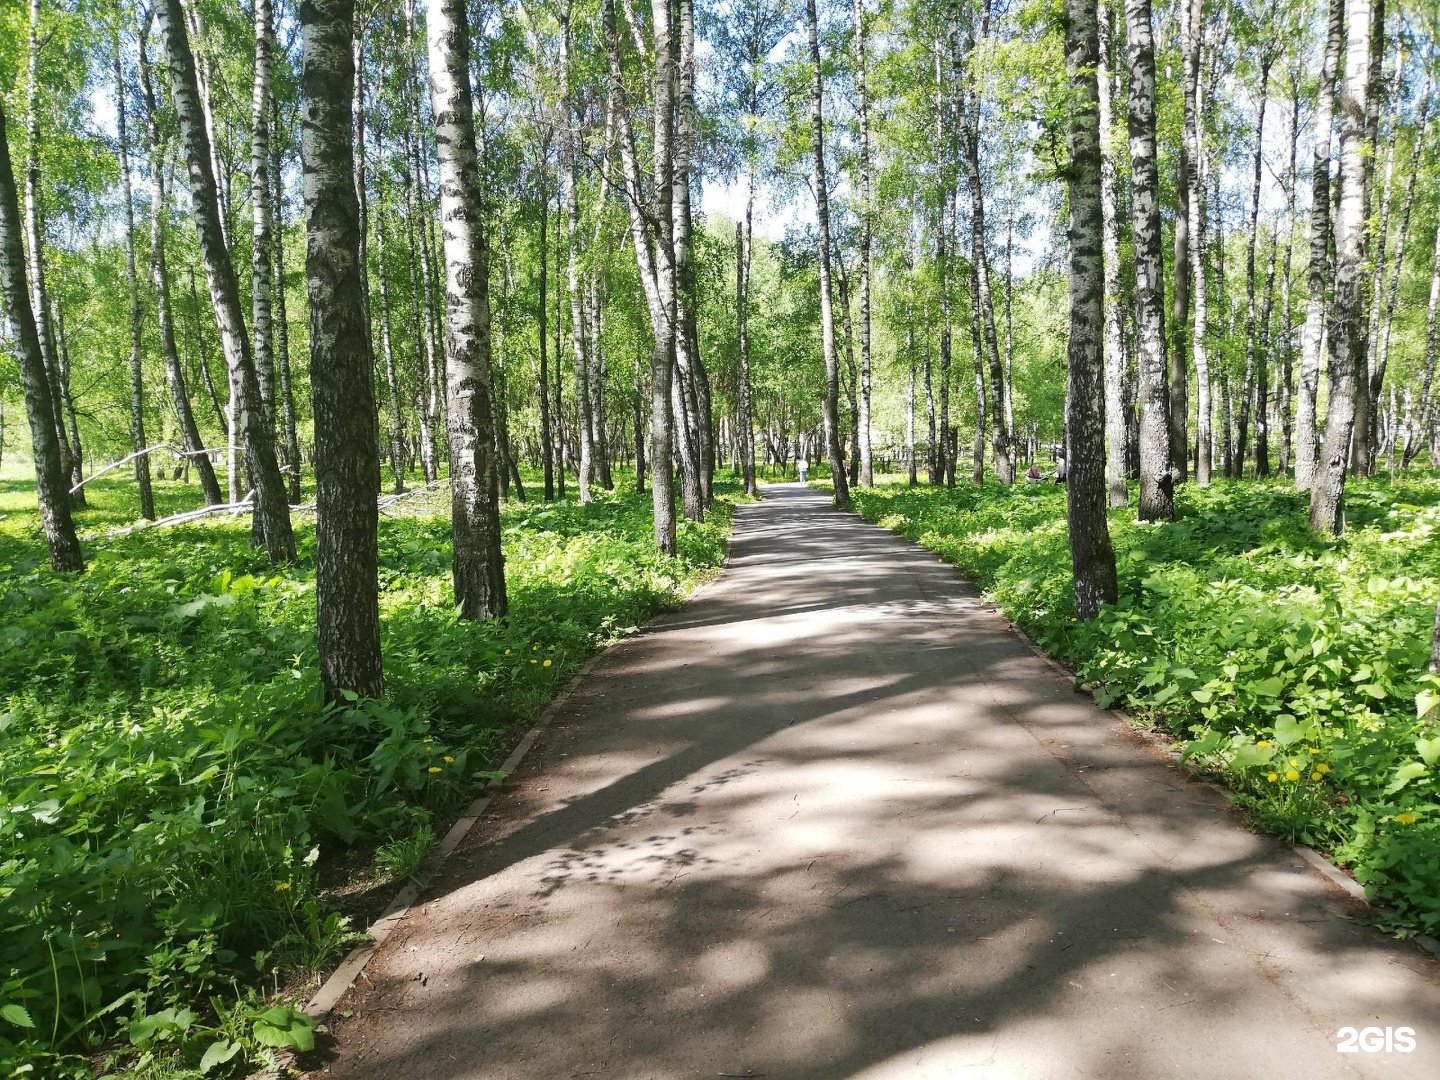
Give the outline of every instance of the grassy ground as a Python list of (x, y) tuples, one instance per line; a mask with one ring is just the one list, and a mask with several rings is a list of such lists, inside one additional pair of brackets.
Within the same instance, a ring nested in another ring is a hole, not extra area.
[(1350, 483), (1347, 494), (1350, 531), (1341, 539), (1318, 538), (1306, 528), (1307, 499), (1282, 482), (1183, 486), (1174, 523), (1139, 525), (1132, 509), (1111, 511), (1110, 526), (1119, 568), (1120, 600), (1087, 625), (1074, 621), (1063, 488), (1052, 485), (960, 487), (950, 491), (892, 485), (851, 492), (861, 514), (936, 551), (983, 587), (1013, 621), (1074, 668), (1102, 706), (1116, 703), (1177, 735), (1189, 760), (1223, 776), (1260, 823), (1286, 837), (1316, 845), (1350, 868), (1372, 897), (1387, 907), (1386, 925), (1399, 934), (1440, 931), (1440, 726), (1430, 708), (1440, 697), (1440, 681), (1426, 673), (1436, 601), (1440, 594), (1440, 478), (1410, 476)]
[[(248, 517), (217, 519), (86, 543), (87, 572), (63, 579), (50, 572), (35, 524), (33, 480), (7, 466), (0, 488), (0, 1076), (29, 1065), (41, 1076), (88, 1075), (118, 1038), (125, 1067), (172, 1077), (209, 1064), (211, 1076), (244, 1069), (271, 1046), (302, 1045), (313, 1037), (305, 1020), (273, 997), (276, 988), (332, 961), (355, 939), (338, 898), (356, 872), (376, 886), (412, 872), (439, 828), (482, 786), (517, 733), (589, 653), (674, 603), (723, 561), (730, 506), (721, 502), (707, 524), (682, 524), (678, 560), (653, 555), (648, 499), (606, 495), (594, 504), (510, 504), (503, 518), (511, 614), (502, 626), (457, 620), (451, 595), (448, 493), (420, 496), (395, 506), (380, 528), (385, 700), (342, 712), (320, 707), (314, 640), (314, 520), (297, 519), (300, 561), (277, 572), (249, 544)], [(121, 474), (95, 483), (77, 523), (83, 535), (97, 536), (134, 518), (133, 486)], [(163, 481), (155, 486), (161, 514), (199, 505), (196, 487)]]

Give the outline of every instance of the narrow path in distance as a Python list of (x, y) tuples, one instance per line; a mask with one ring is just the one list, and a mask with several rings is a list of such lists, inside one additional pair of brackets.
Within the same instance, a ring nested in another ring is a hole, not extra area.
[[(761, 503), (738, 508), (730, 565), (700, 597), (603, 655), (437, 883), (375, 958), (335, 1024), (339, 1054), (324, 1075), (357, 1079), (766, 1077), (770, 1080), (889, 1080), (893, 1078), (1286, 1078), (1440, 1076), (1440, 963), (1355, 921), (1339, 893), (1280, 842), (1249, 832), (1209, 788), (1189, 781), (1038, 659), (953, 570), (916, 546), (830, 507), (824, 493), (775, 484)], [(1344, 1027), (1414, 1028), (1414, 1052), (1338, 1053), (1337, 1033)]]

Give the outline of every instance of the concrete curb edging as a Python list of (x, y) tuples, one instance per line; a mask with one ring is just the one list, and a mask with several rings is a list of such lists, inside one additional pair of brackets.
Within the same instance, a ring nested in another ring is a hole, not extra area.
[[(613, 647), (644, 635), (652, 622), (667, 613), (661, 610), (634, 634), (595, 651), (549, 702), (497, 771), (503, 775), (489, 781), (428, 855), (422, 867), (398, 893), (366, 932), (370, 940), (352, 949), (304, 1005), (301, 1011), (322, 1024), (347, 992), (354, 986), (370, 961), (404, 919), (454, 851), (477, 824), (505, 781), (513, 774), (558, 713), (597, 664)], [(274, 1065), (251, 1075), (248, 1080), (278, 1080), (288, 1074), (297, 1057), (292, 1050), (277, 1051)], [(675, 606), (677, 610), (712, 589), (730, 565), (732, 553), (728, 536), (725, 558), (708, 579), (704, 580)]]
[[(1363, 887), (1317, 850), (1306, 845), (1294, 843), (1287, 845), (1292, 851), (1321, 876), (1367, 910), (1378, 913), (1385, 909), (1370, 901)], [(994, 613), (1003, 619), (1016, 635), (1039, 659), (1072, 684), (1077, 693), (1083, 692), (1074, 674), (1048, 654), (1023, 630), (1001, 612), (997, 605), (990, 603)], [(1141, 731), (1147, 741), (1179, 763), (1180, 754), (1174, 747), (1170, 738), (1148, 731)], [(1440, 939), (1422, 934), (1408, 939), (1433, 956), (1440, 958)], [(1104, 710), (1132, 727), (1139, 728), (1132, 716), (1124, 710), (1112, 707)], [(1223, 785), (1213, 781), (1199, 780), (1228, 801), (1233, 801), (1233, 793)]]

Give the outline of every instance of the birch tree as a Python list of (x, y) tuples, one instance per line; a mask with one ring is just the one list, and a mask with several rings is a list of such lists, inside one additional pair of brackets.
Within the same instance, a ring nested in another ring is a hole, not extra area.
[(1108, 531), (1104, 467), (1103, 314), (1104, 281), (1101, 200), (1101, 163), (1098, 89), (1099, 45), (1095, 0), (1066, 0), (1064, 12), (1064, 42), (1069, 89), (1067, 136), (1070, 159), (1066, 172), (1070, 209), (1068, 234), (1069, 248), (1070, 333), (1067, 354), (1066, 440), (1067, 452), (1067, 508), (1077, 617), (1084, 621), (1095, 617), (1103, 604), (1115, 601), (1117, 594), (1116, 562)]
[(1330, 180), (1334, 89), (1343, 37), (1346, 0), (1329, 0), (1329, 15), (1315, 111), (1315, 134), (1311, 186), (1308, 286), (1301, 364), (1296, 399), (1294, 484), (1298, 490), (1311, 490), (1318, 452), (1317, 429), (1317, 406), (1321, 354), (1325, 336), (1325, 303), (1329, 264), (1331, 187)]
[(21, 237), (23, 230), (11, 160), (3, 99), (0, 95), (0, 281), (6, 309), (16, 332), (21, 379), (31, 434), (32, 453), (37, 483), (39, 517), (49, 550), (52, 568), (58, 572), (81, 571), (85, 565), (71, 515), (71, 508), (55, 425), (55, 410), (30, 296)]
[(1367, 223), (1365, 196), (1368, 161), (1365, 149), (1365, 121), (1370, 81), (1372, 17), (1371, 0), (1345, 0), (1346, 39), (1344, 78), (1340, 95), (1340, 200), (1335, 232), (1335, 301), (1328, 331), (1329, 353), (1328, 387), (1329, 404), (1320, 455), (1311, 485), (1310, 524), (1317, 532), (1337, 534), (1344, 529), (1343, 496), (1355, 418), (1356, 400), (1366, 351), (1364, 290), (1366, 269)]
[(446, 373), (448, 388), (448, 436), (451, 472), (455, 594), (463, 617), (469, 619), (500, 618), (506, 613), (507, 603), (498, 506), (498, 468), (492, 424), (488, 257), (471, 85), (469, 20), (464, 0), (426, 0), (426, 25), (432, 108), (436, 131), (445, 273)]
[(1164, 521), (1174, 519), (1174, 472), (1171, 465), (1170, 416), (1171, 403), (1167, 381), (1164, 280), (1156, 137), (1155, 61), (1150, 0), (1126, 0), (1127, 56), (1130, 77), (1127, 121), (1131, 167), (1132, 220), (1135, 258), (1140, 480), (1138, 516), (1143, 521)]
[(819, 239), (820, 307), (822, 342), (826, 374), (824, 413), (826, 446), (831, 468), (835, 507), (842, 510), (851, 508), (839, 429), (839, 364), (836, 346), (831, 282), (832, 258), (828, 183), (825, 150), (823, 83), (816, 0), (807, 0), (807, 25), (811, 65), (810, 102), (814, 172), (813, 178)]
[(350, 122), (354, 78), (354, 0), (302, 0), (297, 10), (303, 36), (301, 129), (307, 245), (306, 271), (310, 316), (310, 364), (315, 422), (315, 467), (317, 486), (316, 585), (318, 648), (322, 681), (327, 701), (342, 702), (351, 696), (376, 698), (383, 689), (378, 604), (378, 505), (380, 470), (372, 354), (361, 291), (358, 199), (354, 185)]
[(234, 267), (225, 244), (209, 142), (200, 103), (194, 61), (179, 0), (158, 0), (157, 16), (169, 58), (171, 85), (188, 166), (192, 205), (212, 303), (231, 377), (232, 392), (238, 399), (237, 427), (243, 436), (246, 460), (255, 496), (254, 518), (272, 564), (294, 560), (295, 546), (284, 489), (275, 454), (273, 434), (267, 425)]

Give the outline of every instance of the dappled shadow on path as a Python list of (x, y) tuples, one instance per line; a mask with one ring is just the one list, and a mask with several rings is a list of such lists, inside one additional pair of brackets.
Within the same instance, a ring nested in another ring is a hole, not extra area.
[[(1433, 1052), (1440, 1052), (1440, 999), (1423, 960), (1340, 917), (1344, 909), (1283, 846), (1240, 830), (1212, 794), (1137, 747), (1025, 650), (973, 592), (924, 552), (837, 512), (820, 493), (774, 487), (769, 504), (741, 507), (729, 572), (700, 599), (607, 654), (558, 717), (554, 729), (432, 893), (372, 965), (368, 992), (354, 996), (331, 1075), (359, 1078), (767, 1076), (806, 1080), (897, 1077), (1321, 1076), (1336, 1070), (1332, 1022), (1433, 1024)], [(1415, 1054), (1386, 1075), (1432, 1073), (1436, 1056)]]

